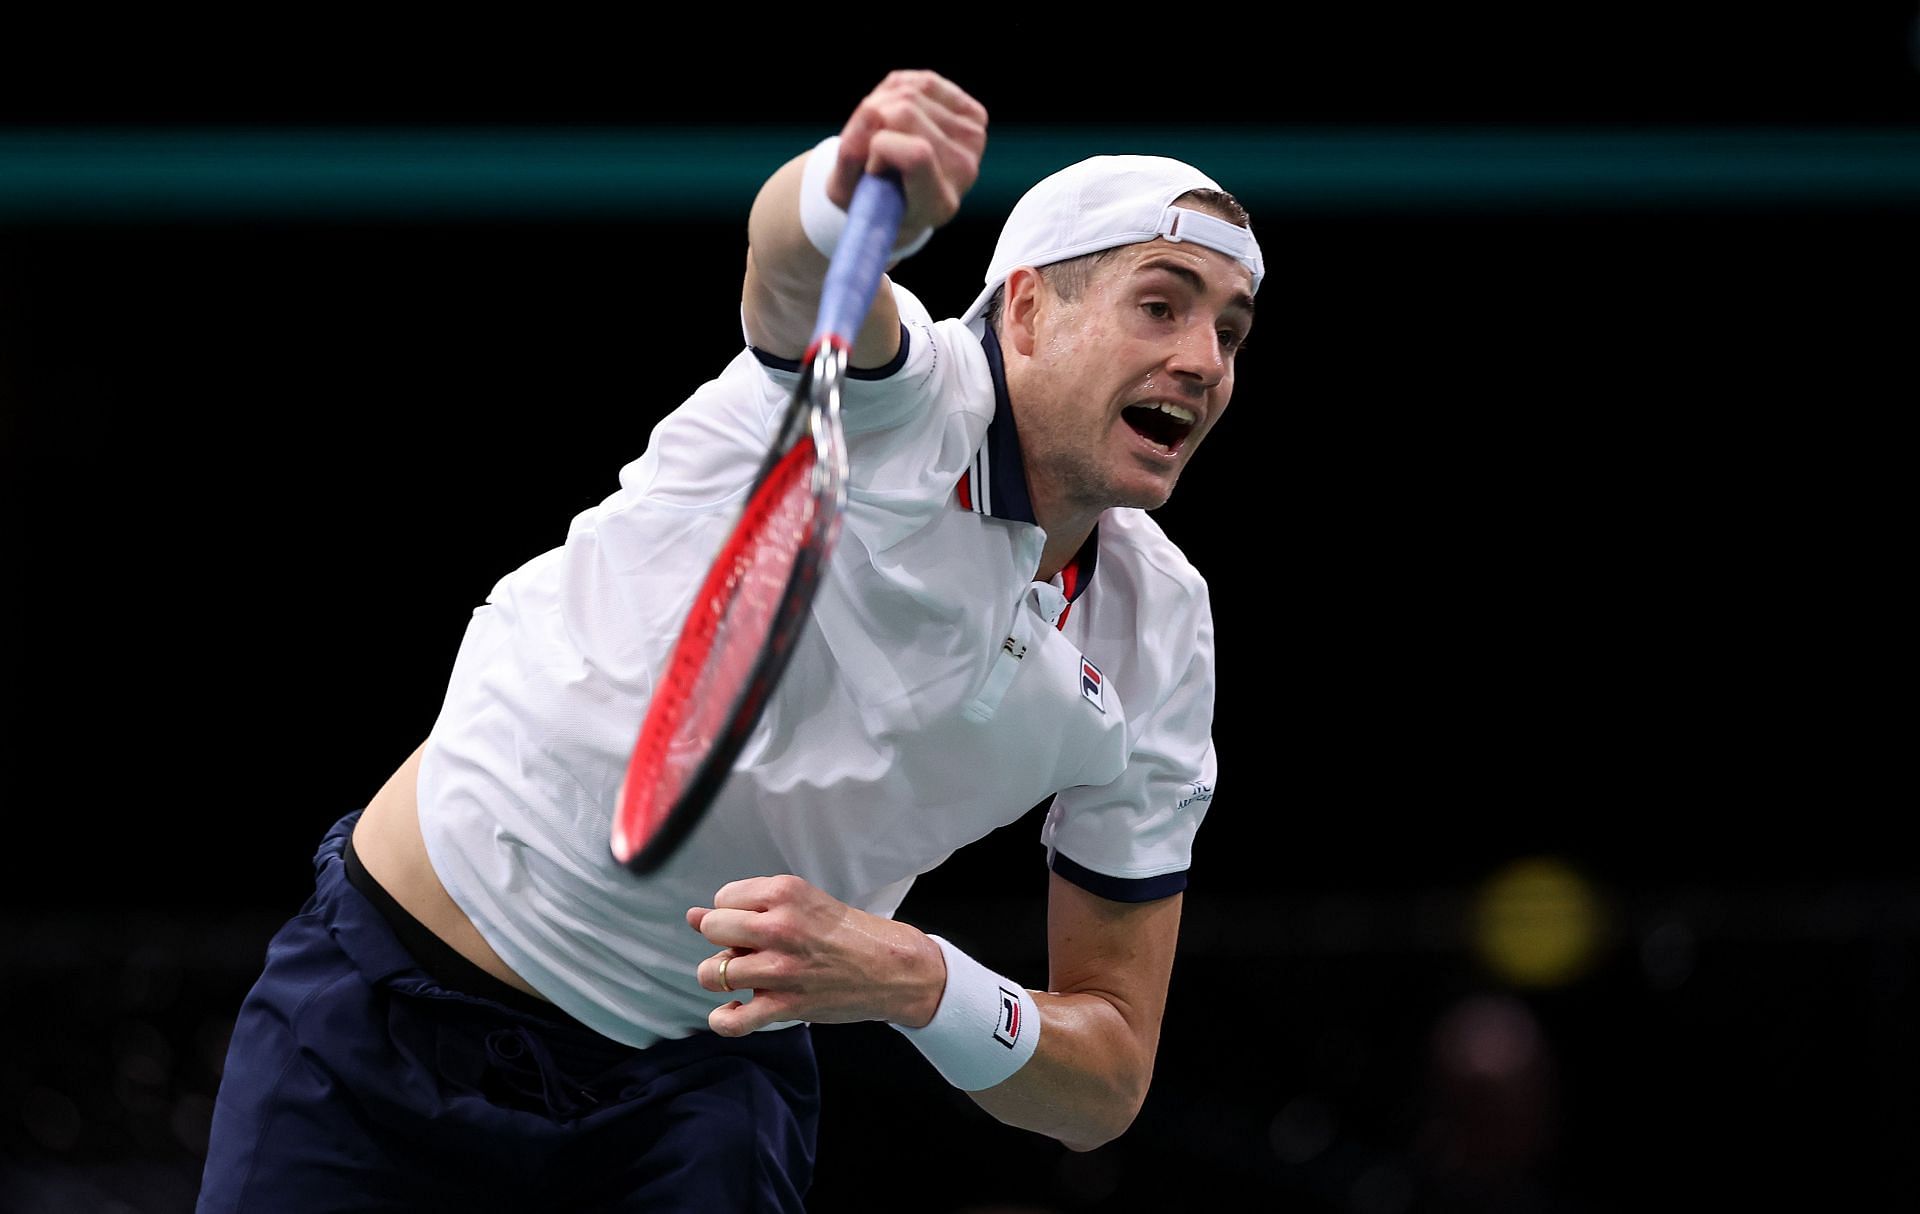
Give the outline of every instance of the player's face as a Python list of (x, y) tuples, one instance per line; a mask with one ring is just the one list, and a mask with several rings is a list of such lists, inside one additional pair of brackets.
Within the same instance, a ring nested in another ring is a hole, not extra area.
[(1114, 505), (1152, 509), (1166, 503), (1184, 467), (1227, 408), (1234, 386), (1234, 359), (1252, 323), (1251, 273), (1231, 257), (1193, 243), (1157, 241), (1125, 247), (1099, 268), (1090, 284), (1071, 301), (1038, 284), (1031, 347), (1014, 394), (1023, 454), (1035, 492), (1073, 510), (1098, 511)]

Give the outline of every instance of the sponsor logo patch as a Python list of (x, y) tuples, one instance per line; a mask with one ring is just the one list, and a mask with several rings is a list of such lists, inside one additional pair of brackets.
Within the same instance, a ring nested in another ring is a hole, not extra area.
[(1009, 1049), (1015, 1048), (1021, 1030), (1021, 1005), (1017, 993), (1004, 987), (999, 988), (1000, 1008), (993, 1038)]
[(1081, 659), (1081, 689), (1084, 698), (1104, 714), (1102, 691), (1104, 679), (1100, 670), (1083, 655)]

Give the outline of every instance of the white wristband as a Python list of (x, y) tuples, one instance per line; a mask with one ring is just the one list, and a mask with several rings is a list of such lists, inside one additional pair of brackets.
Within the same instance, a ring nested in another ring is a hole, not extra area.
[(1036, 1050), (1041, 1026), (1037, 1003), (1022, 986), (989, 970), (940, 936), (932, 935), (946, 958), (947, 984), (933, 1019), (925, 1027), (915, 1028), (895, 1024), (949, 1083), (964, 1091), (977, 1091), (997, 1085), (1022, 1067)]
[[(835, 164), (840, 137), (836, 135), (823, 140), (810, 152), (804, 167), (800, 195), (800, 217), (803, 229), (811, 244), (825, 256), (831, 259), (846, 223), (846, 213), (831, 201), (827, 193), (827, 184)], [(897, 264), (923, 247), (930, 238), (933, 229), (927, 228), (915, 233), (902, 232), (889, 259), (889, 267)]]

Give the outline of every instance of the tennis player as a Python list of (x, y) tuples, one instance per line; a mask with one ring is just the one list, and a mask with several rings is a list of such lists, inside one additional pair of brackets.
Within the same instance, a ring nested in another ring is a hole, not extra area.
[[(364, 808), (345, 814), (317, 849), (315, 894), (275, 937), (235, 1025), (212, 1126), (201, 1212), (443, 1209), (801, 1211), (812, 1173), (819, 1094), (808, 1023), (883, 1020), (905, 1034), (938, 1073), (1003, 1122), (1088, 1150), (1124, 1132), (1142, 1104), (1153, 1069), (1193, 842), (1214, 791), (1214, 648), (1207, 584), (1151, 518), (1228, 405), (1263, 266), (1244, 210), (1197, 168), (1159, 157), (1095, 156), (1042, 179), (1010, 212), (978, 298), (959, 317), (938, 321), (898, 282), (884, 281), (856, 344), (844, 408), (852, 476), (844, 528), (787, 675), (701, 826), (661, 869), (639, 878), (611, 857), (609, 816), (656, 670), (757, 466), (797, 376), (838, 223), (863, 171), (899, 170), (907, 199), (896, 263), (954, 215), (980, 169), (988, 120), (982, 105), (936, 73), (892, 73), (832, 136), (774, 173), (751, 207), (741, 354), (662, 422), (608, 499), (575, 517), (564, 543), (502, 578), (469, 622), (431, 735)], [(1048, 867), (1049, 972), (1039, 990), (892, 916), (915, 879), (960, 848), (1050, 799), (1042, 836)]]

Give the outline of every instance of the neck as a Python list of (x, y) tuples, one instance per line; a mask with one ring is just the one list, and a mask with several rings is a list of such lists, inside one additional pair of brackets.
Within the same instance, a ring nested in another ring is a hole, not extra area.
[(1049, 581), (1071, 562), (1092, 533), (1105, 509), (1092, 509), (1064, 494), (1044, 477), (1030, 477), (1027, 484), (1035, 522), (1046, 532), (1046, 538), (1035, 580)]
[(1048, 526), (1042, 515), (1039, 522), (1047, 534), (1035, 580), (1044, 582), (1052, 580), (1071, 562), (1090, 536), (1097, 517), (1079, 525), (1059, 528)]

